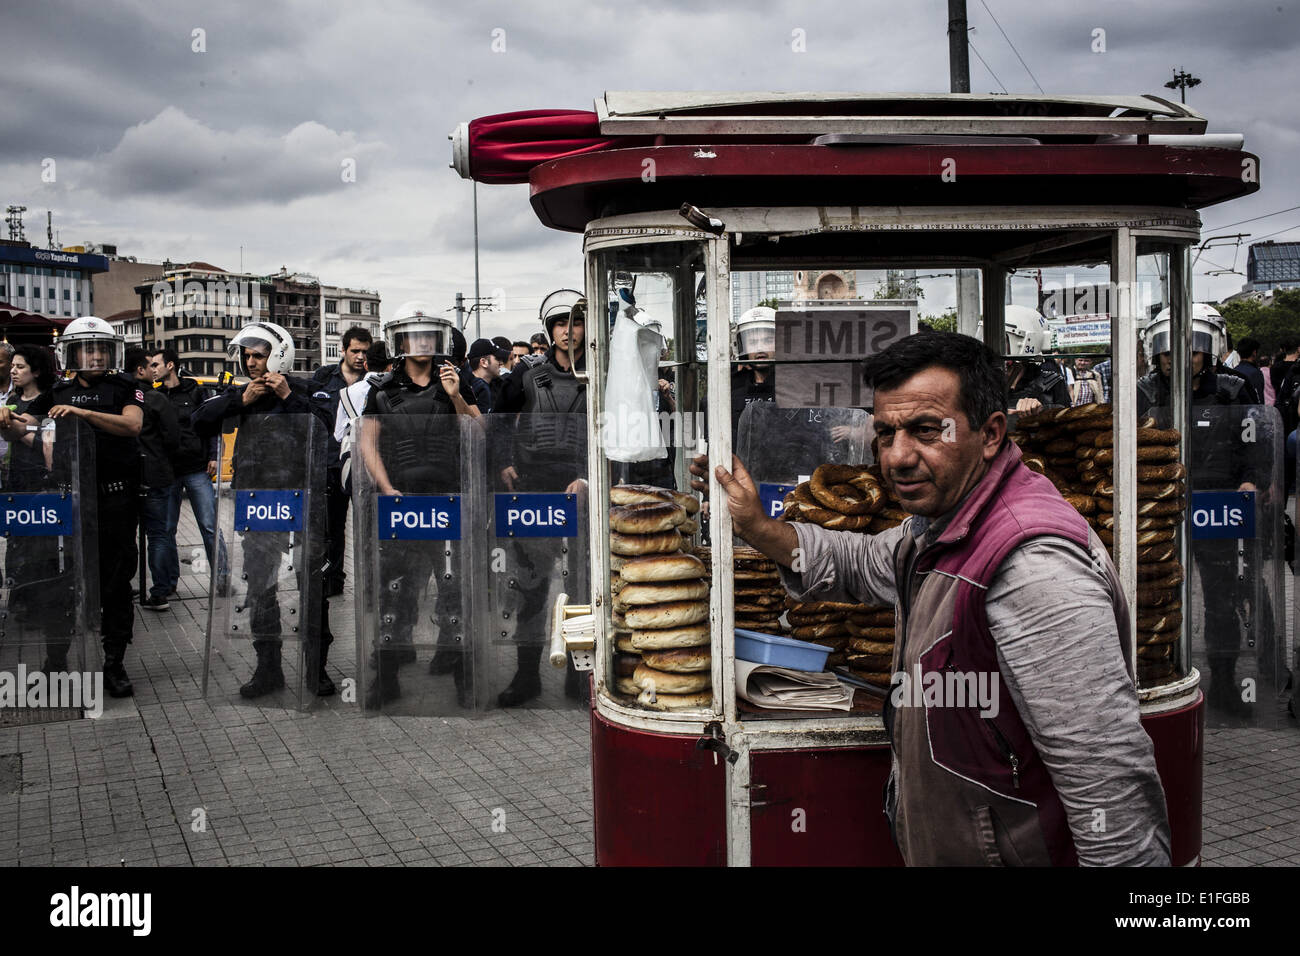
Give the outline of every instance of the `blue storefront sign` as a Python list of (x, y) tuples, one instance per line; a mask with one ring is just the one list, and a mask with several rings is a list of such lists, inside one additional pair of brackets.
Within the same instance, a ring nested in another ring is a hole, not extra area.
[(495, 498), (496, 533), (498, 537), (575, 537), (578, 532), (578, 517), (576, 495), (561, 493), (496, 493)]
[(1255, 535), (1255, 492), (1251, 491), (1233, 492), (1193, 492), (1191, 496), (1191, 507), (1190, 516), (1193, 540), (1221, 539), (1253, 539)]
[(759, 483), (759, 493), (765, 515), (774, 518), (780, 517), (784, 509), (783, 498), (797, 487), (793, 484)]
[(76, 520), (72, 496), (55, 493), (8, 493), (0, 497), (0, 532), (7, 537), (48, 536), (70, 535), (76, 531)]
[(461, 500), (459, 495), (379, 495), (377, 501), (377, 535), (380, 540), (459, 540), (461, 536)]
[(304, 499), (302, 491), (284, 490), (239, 490), (235, 496), (235, 529), (241, 532), (298, 532), (303, 530), (303, 507)]

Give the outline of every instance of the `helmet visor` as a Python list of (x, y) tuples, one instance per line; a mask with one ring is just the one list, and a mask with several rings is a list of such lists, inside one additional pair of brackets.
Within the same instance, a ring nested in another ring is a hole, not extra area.
[[(1192, 336), (1191, 352), (1204, 352), (1214, 358), (1219, 357), (1215, 354), (1213, 338), (1209, 332), (1195, 329)], [(1152, 356), (1168, 353), (1171, 351), (1170, 334), (1167, 328), (1152, 336), (1151, 352)]]
[(451, 353), (449, 330), (444, 326), (438, 326), (430, 324), (419, 324), (392, 331), (392, 350), (395, 355), (425, 357), (449, 357)]
[(105, 372), (121, 368), (124, 360), (124, 345), (114, 338), (90, 338), (66, 344), (67, 369), (71, 371), (84, 372)]
[(756, 326), (747, 329), (743, 329), (737, 332), (738, 352), (740, 358), (749, 357), (762, 353), (765, 358), (770, 358), (774, 357), (776, 335), (774, 326)]

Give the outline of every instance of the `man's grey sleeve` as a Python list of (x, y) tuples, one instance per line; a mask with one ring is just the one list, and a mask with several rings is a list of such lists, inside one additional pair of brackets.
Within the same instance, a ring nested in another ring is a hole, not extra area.
[(1043, 537), (1026, 543), (1010, 554), (991, 583), (986, 599), (986, 613), (1003, 680), (1063, 802), (1081, 865), (1170, 865), (1170, 841), (1164, 793), (1156, 768), (1152, 742), (1140, 723), (1137, 695), (1125, 667), (1107, 582), (1085, 552), (1063, 540)]
[(874, 535), (825, 529), (809, 523), (791, 523), (798, 536), (800, 553), (795, 557), (801, 573), (780, 567), (782, 582), (790, 594), (798, 601), (825, 601), (856, 602), (881, 606), (892, 606), (897, 602), (893, 558), (896, 547), (906, 528), (906, 524)]

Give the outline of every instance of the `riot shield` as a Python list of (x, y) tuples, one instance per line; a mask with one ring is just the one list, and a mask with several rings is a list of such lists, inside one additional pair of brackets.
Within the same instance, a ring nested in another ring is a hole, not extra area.
[(389, 414), (359, 418), (353, 461), (355, 606), (357, 646), (358, 701), (369, 714), (424, 716), (469, 716), (484, 709), (490, 690), (472, 625), (474, 603), (481, 595), (480, 551), (487, 528), (483, 505), (487, 493), (481, 420), (459, 415)]
[(558, 594), (566, 593), (570, 604), (590, 603), (587, 504), (587, 424), (585, 414), (492, 414), (485, 419), (489, 482), (493, 493), (488, 515), (486, 588), (478, 619), (484, 642), (492, 705), (558, 707), (582, 704), (588, 697), (588, 675), (578, 673), (567, 658), (562, 668), (550, 664), (549, 633), (552, 607)]
[(238, 420), (238, 429), (220, 436), (219, 461), (230, 452), (232, 479), (220, 483), (217, 497), (216, 560), (212, 575), (203, 682), (205, 696), (269, 707), (309, 708), (314, 702), (319, 673), (325, 524), (324, 478), (327, 437), (321, 422), (312, 414), (251, 415)]
[(28, 722), (39, 711), (78, 711), (95, 707), (89, 683), (103, 666), (99, 643), (86, 639), (99, 632), (100, 612), (96, 525), (95, 446), (92, 430), (75, 418), (47, 419), (29, 429), (22, 440), (10, 442), (0, 489), (0, 568), (4, 568), (0, 596), (0, 674), (8, 675), (11, 693), (0, 694), (0, 724)]
[(772, 403), (756, 403), (747, 407), (740, 417), (736, 438), (736, 453), (753, 479), (767, 514), (774, 517), (781, 515), (783, 498), (822, 464), (862, 464), (871, 462), (872, 418), (862, 409), (837, 407), (815, 408), (781, 408)]
[(1200, 671), (1207, 704), (1207, 727), (1276, 726), (1286, 679), (1283, 517), (1285, 498), (1282, 477), (1284, 429), (1275, 407), (1217, 405), (1193, 406), (1190, 423), (1190, 499), (1186, 532), (1190, 537), (1191, 565), (1188, 586), (1192, 664)]

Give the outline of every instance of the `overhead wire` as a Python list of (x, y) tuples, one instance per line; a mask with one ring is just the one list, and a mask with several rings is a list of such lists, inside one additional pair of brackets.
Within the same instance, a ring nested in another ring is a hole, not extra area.
[(1017, 57), (1021, 64), (1026, 70), (1038, 91), (1044, 94), (1046, 93), (1041, 86), (1014, 44), (1011, 40), (994, 15), (985, 0), (980, 0), (983, 6)]
[(976, 55), (985, 68), (1002, 89), (1003, 93), (1009, 93), (1006, 87), (993, 71), (975, 46), (973, 42), (968, 40), (970, 48)]

